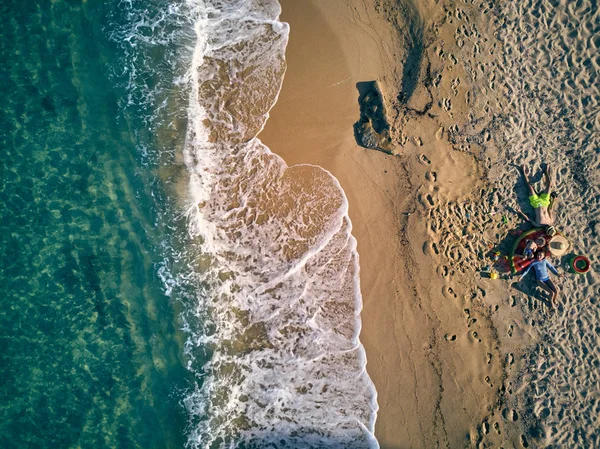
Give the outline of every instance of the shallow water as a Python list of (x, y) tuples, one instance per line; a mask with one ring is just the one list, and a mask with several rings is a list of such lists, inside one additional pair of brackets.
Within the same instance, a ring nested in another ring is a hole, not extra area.
[(163, 257), (161, 245), (166, 237), (165, 222), (158, 217), (165, 206), (160, 204), (161, 188), (156, 182), (156, 167), (151, 166), (140, 148), (153, 145), (139, 136), (143, 114), (132, 106), (126, 115), (121, 101), (128, 92), (119, 86), (111, 71), (124, 63), (122, 51), (107, 33), (118, 26), (122, 11), (98, 1), (83, 2), (5, 1), (0, 7), (1, 91), (0, 136), (3, 148), (0, 157), (0, 445), (4, 448), (44, 447), (147, 448), (183, 447), (185, 415), (178, 401), (189, 377), (182, 362), (182, 337), (178, 332), (176, 313), (155, 271)]

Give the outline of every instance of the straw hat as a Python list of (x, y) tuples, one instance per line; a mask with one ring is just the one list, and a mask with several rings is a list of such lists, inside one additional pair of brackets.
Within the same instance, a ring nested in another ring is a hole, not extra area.
[(561, 256), (565, 254), (568, 250), (570, 246), (570, 242), (564, 237), (560, 235), (555, 235), (549, 242), (548, 249), (552, 255), (557, 256)]

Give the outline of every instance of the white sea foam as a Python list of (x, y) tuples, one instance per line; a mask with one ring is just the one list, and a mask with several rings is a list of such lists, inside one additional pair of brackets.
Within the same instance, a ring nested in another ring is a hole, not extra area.
[(365, 352), (358, 339), (361, 303), (358, 258), (347, 210), (347, 200), (338, 182), (330, 173), (318, 167), (306, 165), (289, 167), (257, 139), (279, 92), (285, 68), (284, 54), (289, 32), (287, 24), (278, 21), (281, 6), (274, 0), (242, 0), (227, 2), (194, 2), (190, 9), (195, 15), (196, 44), (191, 67), (186, 77), (190, 91), (185, 162), (190, 174), (189, 205), (187, 213), (191, 241), (201, 241), (202, 256), (188, 266), (198, 287), (195, 300), (197, 321), (187, 320), (190, 336), (186, 348), (192, 360), (199, 360), (194, 353), (200, 348), (210, 352), (209, 361), (200, 367), (190, 363), (201, 379), (195, 389), (185, 399), (191, 422), (188, 444), (192, 447), (303, 447), (378, 447), (373, 432), (377, 408), (375, 390), (365, 370)]
[[(365, 352), (358, 339), (361, 305), (358, 258), (348, 215), (346, 198), (337, 180), (324, 169), (308, 165), (289, 167), (256, 138), (277, 98), (285, 69), (284, 56), (289, 26), (278, 21), (281, 6), (274, 0), (203, 1), (197, 0), (175, 2), (164, 8), (134, 0), (120, 5), (127, 22), (111, 31), (112, 37), (124, 49), (126, 64), (113, 77), (129, 91), (121, 106), (147, 112), (144, 121), (148, 129), (172, 129), (174, 119), (186, 118), (188, 127), (183, 158), (189, 174), (185, 211), (187, 235), (181, 236), (176, 224), (166, 224), (176, 234), (163, 247), (168, 256), (156, 269), (168, 295), (183, 304), (184, 329), (189, 336), (185, 346), (189, 368), (197, 375), (198, 383), (183, 400), (189, 413), (188, 446), (193, 448), (224, 447), (378, 447), (373, 432), (377, 408), (376, 392), (365, 370)], [(172, 153), (168, 139), (153, 148), (140, 142), (140, 156), (153, 165), (165, 160), (164, 152)], [(184, 108), (173, 107), (172, 97), (188, 96)], [(172, 208), (164, 206), (162, 221)]]

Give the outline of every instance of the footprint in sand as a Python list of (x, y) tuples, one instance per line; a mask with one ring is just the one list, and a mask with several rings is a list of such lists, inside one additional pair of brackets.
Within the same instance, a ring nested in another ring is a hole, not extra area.
[(508, 330), (507, 333), (509, 337), (512, 337), (513, 335), (514, 330), (514, 326), (512, 325), (510, 325)]
[(431, 164), (431, 161), (423, 154), (422, 153), (419, 157), (420, 162), (427, 165)]
[(514, 422), (518, 421), (519, 417), (519, 416), (516, 410), (512, 409), (505, 408), (502, 413), (503, 416), (505, 420), (509, 420)]
[(485, 422), (482, 423), (482, 428), (483, 432), (485, 435), (489, 434), (489, 432), (490, 428), (489, 423)]
[(539, 418), (544, 419), (548, 418), (550, 416), (551, 412), (549, 408), (543, 408), (540, 412), (538, 416)]
[(433, 248), (433, 244), (434, 245), (436, 244), (429, 241), (425, 241), (422, 248), (423, 253), (428, 256), (432, 256), (434, 252)]
[(495, 431), (496, 431), (499, 436), (501, 433), (500, 427), (498, 422), (495, 422), (493, 426)]
[(513, 365), (514, 363), (514, 357), (513, 353), (509, 353), (507, 356), (507, 362), (509, 365)]
[(456, 341), (457, 337), (455, 334), (451, 335), (446, 334), (444, 338), (447, 340), (445, 341)]
[(492, 384), (491, 380), (489, 376), (486, 376), (484, 380), (485, 380), (486, 384), (491, 388), (493, 387), (493, 382)]
[(521, 435), (520, 438), (521, 444), (524, 448), (528, 448), (529, 446), (528, 442), (525, 436), (523, 435)]
[(458, 78), (452, 79), (451, 84), (451, 88), (455, 96), (458, 95), (458, 87), (460, 84), (460, 78), (456, 77)]
[(517, 303), (517, 298), (515, 296), (511, 296), (510, 301), (510, 305), (511, 307), (515, 307)]
[(419, 201), (427, 210), (435, 205), (432, 195), (430, 194), (424, 195), (426, 194), (420, 194), (419, 197)]
[(429, 181), (432, 182), (436, 182), (437, 180), (437, 173), (435, 172), (428, 172), (425, 174), (425, 178)]
[(435, 136), (437, 140), (441, 140), (443, 138), (444, 132), (444, 128), (442, 127), (440, 127), (436, 132)]
[(444, 286), (442, 289), (442, 292), (445, 297), (449, 299), (456, 299), (457, 297), (456, 293), (454, 291), (451, 287)]
[(447, 98), (443, 98), (440, 104), (440, 105), (445, 111), (449, 111), (452, 109), (451, 100), (452, 99)]
[(448, 277), (449, 275), (449, 270), (447, 266), (441, 266), (437, 268), (437, 273), (444, 277)]
[(489, 366), (490, 365), (492, 361), (492, 357), (493, 358), (491, 353), (487, 353), (486, 356), (486, 362)]

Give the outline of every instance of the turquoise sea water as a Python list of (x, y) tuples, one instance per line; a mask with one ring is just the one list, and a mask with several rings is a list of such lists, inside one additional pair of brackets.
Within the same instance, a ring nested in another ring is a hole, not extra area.
[(315, 166), (290, 167), (257, 139), (283, 81), (289, 26), (279, 21), (280, 6), (277, 0), (129, 0), (106, 2), (101, 0), (7, 1), (0, 5), (1, 104), (0, 123), (0, 448), (124, 448), (377, 447), (373, 432), (377, 408), (375, 390), (365, 370), (365, 352), (358, 338), (361, 304), (358, 257), (344, 193), (333, 175)]
[[(145, 120), (143, 108), (124, 101), (131, 93), (120, 80), (126, 63), (120, 43), (110, 35), (128, 19), (121, 4), (96, 0), (83, 1), (7, 0), (0, 3), (0, 99), (0, 325), (0, 448), (163, 448), (184, 446), (186, 415), (180, 403), (182, 392), (188, 385), (190, 374), (184, 367), (182, 338), (174, 304), (165, 295), (157, 271), (170, 224), (160, 200), (165, 194), (157, 172), (161, 162), (154, 137)], [(155, 82), (149, 73), (141, 73), (138, 82), (150, 87)]]

